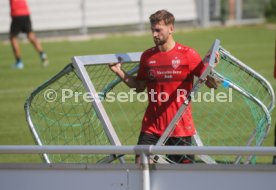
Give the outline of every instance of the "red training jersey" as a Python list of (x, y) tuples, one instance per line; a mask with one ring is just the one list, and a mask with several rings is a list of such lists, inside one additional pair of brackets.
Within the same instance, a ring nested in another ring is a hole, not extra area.
[(10, 0), (10, 13), (12, 17), (17, 16), (26, 16), (30, 15), (30, 13), (29, 8), (27, 4), (27, 0)]
[[(149, 103), (142, 122), (142, 132), (161, 136), (183, 103), (187, 94), (190, 92), (193, 86), (194, 75), (199, 76), (204, 71), (205, 67), (199, 54), (194, 50), (189, 47), (176, 43), (175, 47), (171, 50), (167, 52), (161, 52), (158, 47), (154, 47), (143, 52), (140, 62), (140, 66), (137, 77), (138, 80), (145, 80), (147, 83), (147, 91)], [(191, 104), (189, 104), (185, 113), (177, 123), (174, 132), (170, 135), (174, 137), (187, 136), (191, 136), (195, 134), (195, 129), (192, 117)]]

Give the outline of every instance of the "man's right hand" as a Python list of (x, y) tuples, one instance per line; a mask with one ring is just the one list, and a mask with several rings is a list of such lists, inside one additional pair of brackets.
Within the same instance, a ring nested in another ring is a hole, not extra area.
[(115, 73), (119, 73), (117, 72), (121, 71), (121, 63), (111, 63), (110, 65), (109, 63), (109, 68)]

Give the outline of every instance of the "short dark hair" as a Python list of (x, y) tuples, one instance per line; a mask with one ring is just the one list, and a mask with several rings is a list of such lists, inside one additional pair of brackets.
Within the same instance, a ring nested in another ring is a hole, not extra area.
[(164, 21), (165, 25), (169, 25), (170, 24), (174, 25), (175, 19), (173, 14), (166, 10), (159, 10), (153, 14), (149, 17), (150, 23), (153, 25), (159, 23), (160, 21)]

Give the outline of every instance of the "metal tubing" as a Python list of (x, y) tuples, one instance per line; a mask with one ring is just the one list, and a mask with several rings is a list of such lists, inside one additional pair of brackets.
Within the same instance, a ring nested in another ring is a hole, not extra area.
[(143, 190), (150, 190), (150, 173), (149, 166), (148, 155), (145, 154), (145, 152), (143, 152), (140, 154), (141, 162), (142, 174), (142, 178)]
[(264, 86), (270, 94), (271, 96), (271, 103), (268, 107), (269, 112), (273, 112), (272, 111), (274, 107), (275, 101), (275, 96), (274, 91), (271, 85), (265, 78), (248, 66), (242, 62), (238, 59), (236, 58), (229, 52), (222, 47), (220, 47), (220, 52), (224, 54), (234, 62), (241, 68), (246, 72), (248, 73), (256, 79), (260, 81), (265, 84)]
[(2, 145), (0, 148), (0, 154), (39, 154), (43, 153), (54, 154), (133, 154), (137, 154), (137, 150), (147, 155), (156, 154), (180, 154), (189, 154), (202, 155), (202, 154), (213, 155), (262, 155), (260, 156), (276, 155), (276, 147), (260, 147), (222, 146), (206, 146), (202, 147), (194, 146), (161, 146), (147, 145), (125, 146), (110, 146), (112, 145), (104, 146), (76, 146), (50, 145), (46, 146), (28, 145)]
[[(26, 101), (24, 107), (26, 120), (31, 131), (34, 137), (37, 144), (41, 146), (43, 145), (39, 136), (32, 121), (32, 117), (30, 111), (30, 109), (31, 103), (34, 97), (43, 90), (66, 74), (67, 74), (73, 71), (73, 67), (71, 63), (64, 68), (64, 69), (41, 85), (35, 90), (33, 91)], [(43, 159), (44, 159), (46, 163), (51, 163), (48, 155), (47, 154), (43, 154)]]

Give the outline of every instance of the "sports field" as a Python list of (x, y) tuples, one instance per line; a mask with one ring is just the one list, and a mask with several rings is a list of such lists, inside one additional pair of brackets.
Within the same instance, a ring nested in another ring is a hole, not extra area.
[[(14, 70), (10, 68), (14, 61), (11, 48), (9, 44), (5, 42), (0, 44), (0, 100), (1, 104), (0, 111), (0, 145), (27, 145), (34, 144), (34, 140), (25, 120), (24, 105), (25, 101), (30, 93), (39, 85), (51, 77), (63, 68), (69, 63), (72, 56), (126, 52), (131, 52), (142, 51), (152, 46), (152, 39), (149, 33), (145, 35), (114, 35), (103, 38), (93, 38), (79, 41), (65, 40), (51, 41), (43, 40), (43, 46), (49, 57), (50, 65), (46, 68), (42, 68), (38, 54), (34, 50), (32, 46), (28, 43), (21, 43), (23, 61), (26, 67), (22, 70)], [(221, 40), (221, 45), (242, 61), (265, 77), (272, 85), (275, 90), (276, 82), (273, 78), (274, 54), (275, 32), (276, 26), (259, 25), (259, 26), (236, 27), (188, 30), (180, 30), (175, 33), (175, 39), (179, 42), (194, 48), (203, 56), (213, 41), (217, 38)], [(39, 156), (13, 155), (0, 155), (0, 162), (41, 162)], [(273, 132), (274, 128), (272, 128), (269, 135), (265, 141), (263, 146), (272, 146), (273, 142)], [(275, 123), (276, 112), (274, 110), (271, 123)], [(266, 158), (263, 162), (270, 162), (271, 158)]]

